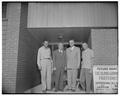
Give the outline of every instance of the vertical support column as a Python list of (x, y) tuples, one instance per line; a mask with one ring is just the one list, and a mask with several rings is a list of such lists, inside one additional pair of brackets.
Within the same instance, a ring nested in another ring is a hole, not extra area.
[(20, 19), (21, 7), (21, 3), (8, 3), (7, 10), (7, 17), (8, 21), (6, 36), (6, 50), (5, 61), (2, 66), (2, 82), (3, 92), (8, 93), (15, 93), (16, 91), (16, 79), (17, 65), (18, 49), (19, 36), (20, 26)]

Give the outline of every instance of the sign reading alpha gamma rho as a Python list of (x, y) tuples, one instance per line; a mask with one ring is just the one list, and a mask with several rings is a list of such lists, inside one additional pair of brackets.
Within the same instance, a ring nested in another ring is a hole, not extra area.
[(94, 93), (117, 93), (118, 91), (118, 66), (116, 65), (95, 65), (93, 69), (93, 73), (94, 87)]

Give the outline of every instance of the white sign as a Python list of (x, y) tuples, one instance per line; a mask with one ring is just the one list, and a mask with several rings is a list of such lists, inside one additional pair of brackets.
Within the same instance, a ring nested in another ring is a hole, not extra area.
[(94, 93), (117, 93), (118, 89), (118, 66), (116, 65), (98, 65), (94, 66), (93, 70), (93, 74), (94, 86)]

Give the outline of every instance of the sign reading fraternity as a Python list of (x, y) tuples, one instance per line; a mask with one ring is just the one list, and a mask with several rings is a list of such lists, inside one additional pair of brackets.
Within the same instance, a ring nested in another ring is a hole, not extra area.
[(93, 71), (94, 85), (94, 93), (117, 93), (118, 89), (118, 66), (116, 65), (96, 65), (95, 67), (94, 65)]

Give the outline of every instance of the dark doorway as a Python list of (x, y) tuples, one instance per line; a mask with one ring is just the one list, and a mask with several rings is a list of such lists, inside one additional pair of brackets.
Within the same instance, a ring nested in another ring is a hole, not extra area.
[[(71, 39), (74, 39), (76, 43), (85, 42), (91, 42), (89, 38), (90, 38), (90, 28), (78, 27), (68, 27), (66, 28), (28, 28), (25, 30), (27, 31), (20, 34), (19, 57), (19, 65), (17, 69), (17, 88), (18, 92), (23, 92), (40, 84), (41, 84), (41, 77), (39, 69), (38, 71), (37, 60), (37, 55), (38, 49), (42, 46), (42, 42), (45, 40), (48, 40), (50, 44), (58, 42), (62, 41), (61, 40), (61, 35), (63, 39), (62, 40), (63, 43), (69, 43), (67, 42)], [(55, 44), (53, 49), (51, 45), (48, 46), (51, 48), (52, 52), (53, 51), (57, 49), (57, 45)], [(64, 45), (65, 49), (69, 47), (69, 44), (66, 44)], [(75, 45), (81, 49), (81, 45), (79, 44), (75, 44)], [(80, 69), (78, 72), (78, 79), (80, 74)]]

